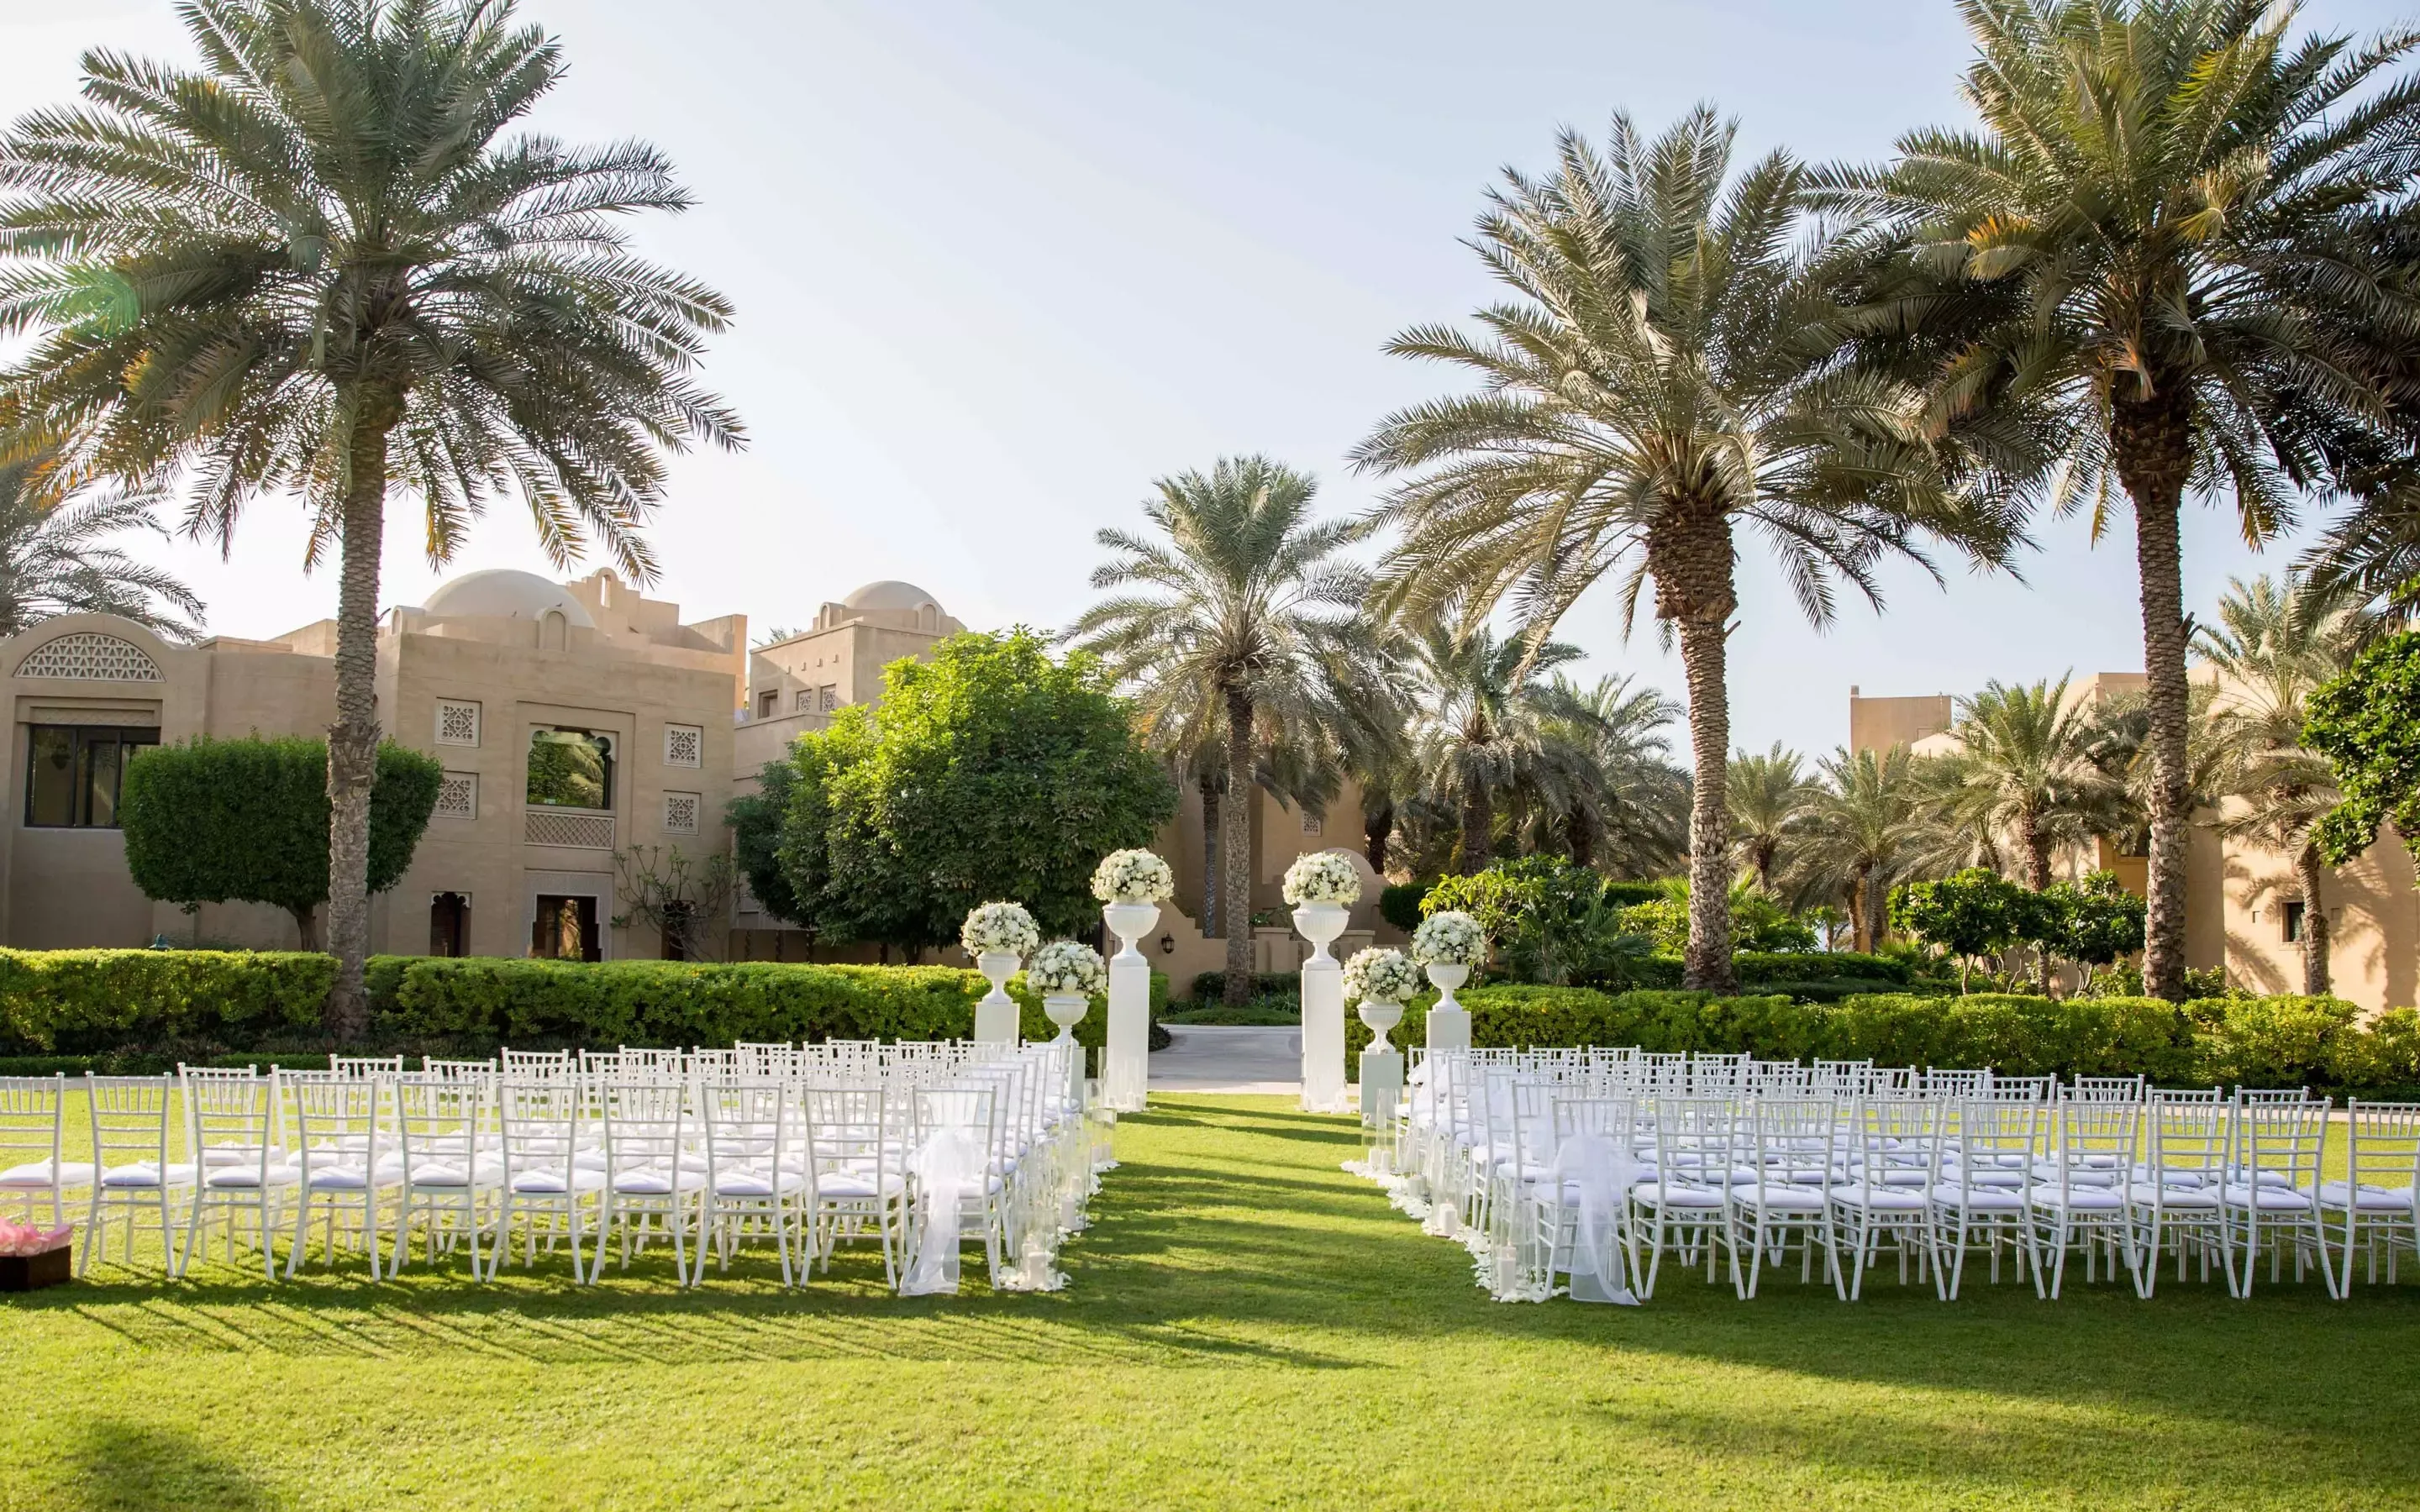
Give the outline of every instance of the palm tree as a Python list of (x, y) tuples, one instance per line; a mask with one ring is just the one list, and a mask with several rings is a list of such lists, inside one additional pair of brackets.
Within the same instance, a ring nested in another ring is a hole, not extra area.
[(1879, 272), (1864, 321), (1875, 361), (1932, 387), (1934, 426), (1955, 428), (2062, 509), (2089, 499), (2097, 535), (2120, 492), (2134, 513), (2152, 753), (2146, 991), (2175, 1000), (2183, 995), (2187, 825), (2192, 818), (2179, 511), (2183, 493), (2231, 493), (2244, 536), (2257, 543), (2288, 522), (2293, 490), (2327, 479), (2331, 465), (2370, 457), (2414, 323), (2375, 227), (2404, 203), (2420, 95), (2407, 81), (2370, 87), (2420, 37), (2400, 31), (2356, 48), (2345, 37), (2288, 39), (2295, 8), (2257, 0), (1961, 0), (1978, 52), (1962, 88), (1981, 130), (1911, 132), (1889, 169), (1828, 172), (1822, 203), (1886, 226), (1899, 250)]
[(737, 421), (686, 377), (731, 310), (713, 290), (630, 255), (620, 223), (628, 213), (689, 205), (664, 157), (643, 143), (574, 149), (540, 134), (504, 135), (563, 75), (560, 46), (536, 28), (513, 25), (510, 0), (193, 0), (179, 8), (203, 62), (198, 72), (96, 50), (84, 57), (85, 103), (30, 114), (0, 144), (0, 331), (37, 338), (2, 379), (27, 422), (60, 438), (72, 466), (132, 482), (186, 480), (185, 531), (227, 548), (244, 504), (262, 494), (300, 494), (314, 511), (309, 563), (339, 555), (334, 723), (330, 727), (332, 1032), (349, 1038), (365, 1028), (369, 795), (379, 734), (373, 698), (381, 534), (391, 484), (421, 500), (431, 563), (445, 561), (489, 496), (518, 489), (551, 558), (566, 565), (594, 538), (635, 581), (656, 576), (640, 531), (664, 493), (663, 450), (698, 438), (737, 445)]
[(1524, 791), (1561, 798), (1591, 761), (1587, 751), (1556, 739), (1556, 723), (1584, 723), (1588, 714), (1529, 673), (1557, 668), (1580, 657), (1579, 648), (1553, 640), (1534, 647), (1498, 639), (1482, 625), (1462, 634), (1434, 625), (1416, 641), (1411, 669), (1419, 710), (1414, 733), (1414, 763), (1422, 781), (1438, 802), (1458, 804), (1462, 828), (1454, 864), (1463, 874), (1482, 871), (1492, 860), (1497, 797)]
[(1893, 885), (1911, 873), (1912, 842), (1918, 830), (1923, 795), (1908, 748), (1896, 745), (1885, 751), (1840, 749), (1819, 764), (1822, 780), (1814, 785), (1807, 814), (1807, 841), (1800, 883), (1811, 894), (1841, 898), (1851, 914), (1854, 949), (1872, 950), (1885, 930), (1887, 899)]
[(2096, 725), (2092, 712), (2082, 701), (2069, 702), (2067, 676), (2055, 683), (2010, 686), (1993, 680), (1978, 695), (1959, 700), (1953, 732), (1961, 745), (1952, 807), (1974, 815), (1986, 827), (2009, 837), (2024, 885), (2037, 892), (2050, 884), (2051, 856), (2058, 849), (2089, 842), (2121, 793), (2092, 759)]
[(2229, 838), (2249, 840), (2291, 859), (2302, 917), (2303, 992), (2320, 996), (2330, 992), (2330, 932), (2321, 894), (2323, 860), (2313, 836), (2314, 825), (2341, 800), (2331, 762), (2301, 744), (2308, 697), (2316, 688), (2345, 671), (2375, 625), (2344, 593), (2317, 589), (2289, 576), (2282, 585), (2264, 575), (2249, 582), (2235, 578), (2218, 604), (2217, 624), (2197, 626), (2194, 649), (2220, 675), (2210, 717), (2226, 772), (2221, 792), (2227, 802), (2216, 828)]
[(1808, 810), (1816, 790), (1802, 769), (1802, 756), (1776, 742), (1766, 755), (1751, 755), (1742, 750), (1732, 757), (1725, 778), (1737, 871), (1752, 878), (1759, 889), (1769, 897), (1776, 894), (1776, 873), (1785, 849), (1805, 837)]
[(1727, 639), (1735, 610), (1734, 536), (1742, 527), (1766, 539), (1813, 623), (1830, 620), (1838, 579), (1877, 599), (1875, 570), (1885, 557), (1921, 558), (1917, 538), (1935, 532), (1996, 563), (2016, 537), (1994, 509), (1946, 489), (1912, 390), (1826, 360), (1838, 310), (1829, 267), (1840, 230), (1803, 216), (1805, 170), (1778, 153), (1729, 178), (1733, 127), (1701, 108), (1650, 144), (1618, 115), (1605, 153), (1566, 132), (1556, 173), (1540, 180), (1510, 172), (1477, 224), (1476, 250), (1514, 298), (1479, 312), (1480, 334), (1424, 325), (1395, 337), (1390, 351), (1450, 363), (1477, 377), (1481, 389), (1391, 414), (1354, 454), (1357, 467), (1405, 475), (1380, 513), (1406, 530), (1388, 560), (1382, 607), (1427, 619), (1451, 609), (1475, 625), (1509, 596), (1518, 601), (1532, 652), (1588, 588), (1622, 564), (1625, 616), (1650, 583), (1658, 620), (1677, 633), (1686, 673), (1693, 765), (1688, 987), (1730, 989)]
[(1685, 852), (1688, 794), (1685, 775), (1670, 764), (1670, 742), (1662, 732), (1684, 712), (1657, 689), (1635, 687), (1630, 674), (1606, 675), (1585, 688), (1554, 672), (1547, 681), (1549, 713), (1541, 729), (1544, 749), (1561, 754), (1568, 769), (1536, 814), (1528, 849), (1561, 849), (1574, 862), (1620, 876), (1659, 875)]
[(1368, 643), (1356, 613), (1368, 588), (1362, 572), (1335, 555), (1367, 532), (1359, 521), (1312, 521), (1313, 479), (1264, 457), (1220, 458), (1208, 474), (1190, 471), (1157, 482), (1142, 511), (1156, 535), (1102, 529), (1095, 539), (1119, 555), (1092, 575), (1095, 590), (1139, 589), (1094, 604), (1066, 631), (1136, 692), (1146, 740), (1162, 727), (1221, 732), (1225, 746), (1225, 800), (1219, 810), (1227, 970), (1225, 1000), (1241, 1005), (1251, 990), (1249, 803), (1261, 764), (1288, 748), (1324, 749), (1344, 718), (1337, 674)]
[(0, 637), (13, 636), (40, 620), (63, 613), (106, 613), (125, 617), (173, 640), (192, 640), (205, 609), (200, 600), (177, 578), (101, 543), (126, 531), (162, 532), (155, 515), (158, 494), (145, 490), (87, 493), (55, 466), (55, 455), (39, 448), (0, 465)]

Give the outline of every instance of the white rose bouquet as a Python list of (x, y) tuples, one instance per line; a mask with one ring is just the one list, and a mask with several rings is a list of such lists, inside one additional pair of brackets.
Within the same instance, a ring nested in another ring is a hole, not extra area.
[(1335, 852), (1318, 852), (1300, 856), (1289, 868), (1282, 883), (1282, 895), (1287, 904), (1330, 903), (1350, 905), (1359, 898), (1361, 889), (1359, 875), (1348, 858)]
[(970, 955), (1007, 953), (1022, 957), (1033, 951), (1040, 942), (1039, 930), (1030, 913), (1018, 903), (995, 902), (984, 903), (970, 911), (961, 928), (961, 947)]
[(1101, 861), (1091, 881), (1094, 896), (1103, 903), (1164, 903), (1173, 896), (1174, 881), (1172, 871), (1165, 860), (1146, 849), (1126, 849), (1111, 853)]
[(1411, 958), (1420, 964), (1458, 964), (1475, 968), (1483, 963), (1488, 946), (1483, 929), (1472, 915), (1459, 910), (1446, 910), (1425, 918), (1417, 928), (1411, 939)]
[(1056, 940), (1040, 948), (1026, 966), (1027, 986), (1046, 996), (1095, 996), (1107, 990), (1107, 971), (1101, 956), (1089, 947), (1073, 940)]
[(1401, 1004), (1418, 992), (1421, 984), (1419, 970), (1409, 959), (1392, 948), (1376, 948), (1358, 950), (1343, 966), (1342, 988), (1346, 1000)]

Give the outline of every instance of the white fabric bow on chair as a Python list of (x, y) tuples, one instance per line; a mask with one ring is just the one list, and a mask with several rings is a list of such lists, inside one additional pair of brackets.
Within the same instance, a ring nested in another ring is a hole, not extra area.
[(1620, 1213), (1638, 1172), (1627, 1142), (1600, 1133), (1579, 1133), (1565, 1137), (1559, 1143), (1547, 1178), (1559, 1201), (1564, 1185), (1576, 1185), (1580, 1209), (1571, 1271), (1570, 1296), (1576, 1302), (1638, 1305), (1638, 1300), (1627, 1285), (1626, 1253), (1621, 1230)]
[(960, 1225), (965, 1199), (984, 1195), (987, 1163), (985, 1149), (969, 1129), (944, 1126), (932, 1132), (912, 1156), (908, 1169), (915, 1184), (917, 1242), (909, 1271), (897, 1287), (901, 1295), (956, 1294), (960, 1281)]

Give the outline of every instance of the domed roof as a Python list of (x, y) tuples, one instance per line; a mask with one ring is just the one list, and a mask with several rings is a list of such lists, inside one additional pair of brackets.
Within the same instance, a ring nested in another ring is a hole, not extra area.
[(863, 585), (848, 594), (842, 602), (847, 609), (876, 611), (915, 610), (926, 603), (939, 604), (934, 595), (912, 584), (897, 580), (881, 580)]
[(510, 569), (487, 569), (467, 574), (442, 584), (421, 608), (431, 617), (494, 617), (535, 620), (551, 609), (562, 612), (571, 626), (593, 627), (595, 623), (585, 609), (564, 586), (531, 572)]

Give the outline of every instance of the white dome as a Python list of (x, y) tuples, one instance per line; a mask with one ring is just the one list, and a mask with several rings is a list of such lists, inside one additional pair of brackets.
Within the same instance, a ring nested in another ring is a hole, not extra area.
[(509, 569), (487, 569), (467, 574), (442, 584), (421, 608), (431, 617), (487, 617), (537, 620), (549, 609), (560, 611), (571, 626), (594, 628), (594, 622), (584, 607), (563, 586), (531, 572)]
[(913, 611), (927, 604), (938, 606), (938, 600), (929, 593), (910, 583), (895, 580), (882, 580), (864, 585), (851, 593), (842, 601), (845, 607), (852, 609), (880, 611)]

